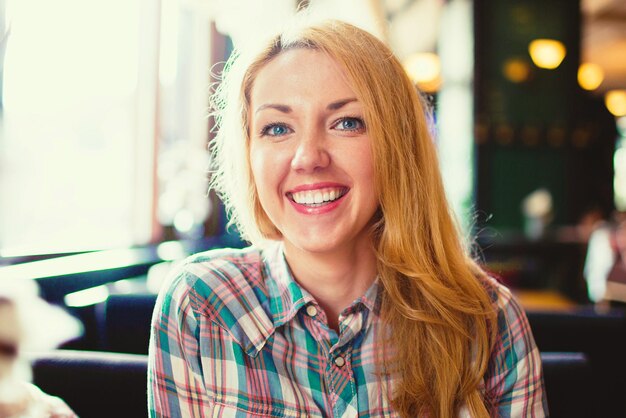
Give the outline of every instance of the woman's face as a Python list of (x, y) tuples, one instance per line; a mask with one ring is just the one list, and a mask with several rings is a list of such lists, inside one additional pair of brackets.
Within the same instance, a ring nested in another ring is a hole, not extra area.
[(309, 252), (322, 253), (351, 248), (369, 238), (368, 227), (378, 205), (378, 197), (374, 189), (374, 174), (370, 140), (364, 120), (364, 109), (346, 80), (344, 73), (335, 61), (324, 53), (309, 49), (294, 49), (282, 53), (273, 59), (258, 72), (251, 91), (249, 116), (250, 120), (250, 162), (259, 200), (267, 215), (283, 236), (286, 248), (292, 247)]

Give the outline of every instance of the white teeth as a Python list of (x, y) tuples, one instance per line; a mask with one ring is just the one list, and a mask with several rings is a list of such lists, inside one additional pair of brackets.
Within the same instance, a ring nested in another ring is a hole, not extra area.
[(312, 191), (305, 191), (292, 193), (291, 196), (294, 201), (299, 204), (313, 205), (317, 205), (333, 201), (341, 197), (345, 194), (342, 189), (334, 188), (336, 189), (323, 189)]

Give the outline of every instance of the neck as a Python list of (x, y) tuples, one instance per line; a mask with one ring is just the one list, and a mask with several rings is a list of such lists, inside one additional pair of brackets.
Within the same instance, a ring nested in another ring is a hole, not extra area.
[(285, 256), (296, 281), (314, 297), (326, 314), (329, 326), (337, 331), (339, 314), (357, 298), (363, 295), (372, 284), (376, 277), (377, 271), (376, 257), (372, 243), (364, 240), (364, 242), (341, 250), (327, 253), (312, 253), (290, 245), (285, 241)]

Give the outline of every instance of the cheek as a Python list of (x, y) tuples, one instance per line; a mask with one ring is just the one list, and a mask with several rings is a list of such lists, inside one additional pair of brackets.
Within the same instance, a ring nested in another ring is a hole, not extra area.
[(363, 147), (356, 152), (352, 153), (353, 170), (363, 182), (371, 183), (373, 185), (375, 176), (373, 156), (371, 151), (369, 147)]
[(264, 160), (262, 154), (259, 152), (258, 147), (252, 146), (251, 145), (249, 155), (249, 162), (253, 180), (258, 190), (260, 186), (259, 181), (262, 181), (262, 179)]
[(366, 199), (368, 207), (373, 206), (377, 207), (379, 204), (379, 194), (376, 188), (376, 179), (373, 156), (370, 148), (365, 148), (359, 154), (359, 158), (354, 159), (355, 163), (353, 167), (354, 172), (358, 177), (362, 187), (363, 187), (367, 197)]
[(257, 190), (260, 199), (264, 206), (267, 202), (267, 199), (274, 195), (274, 192), (278, 190), (281, 177), (280, 174), (280, 164), (276, 153), (270, 150), (265, 147), (252, 145), (250, 151), (250, 165), (252, 172), (253, 180)]

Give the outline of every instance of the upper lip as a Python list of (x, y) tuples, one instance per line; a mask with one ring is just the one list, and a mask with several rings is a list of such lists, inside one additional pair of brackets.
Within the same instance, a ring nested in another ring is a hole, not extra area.
[(348, 188), (348, 186), (339, 183), (331, 182), (319, 182), (317, 183), (305, 184), (297, 186), (287, 191), (287, 193), (298, 193), (296, 192), (315, 190), (327, 188)]

